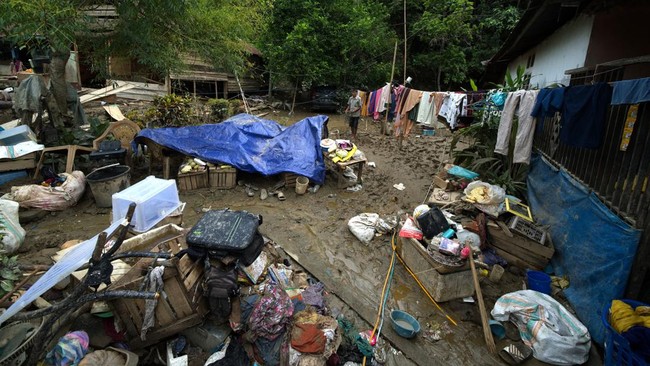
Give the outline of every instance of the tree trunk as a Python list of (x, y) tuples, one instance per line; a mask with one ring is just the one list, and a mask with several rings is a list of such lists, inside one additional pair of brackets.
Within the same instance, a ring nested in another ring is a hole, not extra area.
[[(53, 55), (50, 67), (50, 76), (51, 86), (50, 90), (55, 103), (48, 103), (50, 108), (49, 109), (51, 119), (55, 125), (60, 125), (60, 121), (64, 121), (65, 124), (73, 119), (68, 115), (67, 98), (67, 83), (65, 79), (65, 73), (66, 65), (70, 55), (70, 51), (67, 49), (62, 50), (56, 50)], [(57, 108), (53, 108), (51, 104), (55, 104)]]
[(437, 90), (439, 91), (443, 90), (441, 88), (441, 76), (442, 70), (441, 72), (441, 67), (438, 67), (437, 70)]

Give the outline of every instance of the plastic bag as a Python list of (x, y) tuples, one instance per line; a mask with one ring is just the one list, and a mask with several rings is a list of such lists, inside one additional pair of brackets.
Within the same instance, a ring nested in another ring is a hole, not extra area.
[(506, 194), (505, 190), (499, 186), (493, 185), (480, 181), (470, 182), (464, 191), (464, 200), (471, 202), (486, 205), (490, 205), (499, 204), (504, 201)]
[(374, 236), (375, 232), (375, 228), (379, 219), (379, 215), (375, 213), (363, 213), (353, 217), (348, 221), (348, 227), (351, 232), (362, 242), (366, 244), (370, 242)]
[(79, 171), (75, 171), (70, 174), (64, 173), (60, 175), (65, 177), (65, 181), (60, 187), (47, 187), (34, 184), (15, 187), (11, 187), (11, 193), (2, 198), (7, 198), (19, 203), (21, 207), (30, 208), (36, 208), (48, 211), (61, 211), (75, 205), (84, 193), (86, 182), (83, 172)]
[(19, 208), (19, 204), (13, 201), (0, 199), (0, 234), (2, 234), (2, 239), (0, 242), (0, 252), (4, 252), (10, 254), (16, 251), (22, 244), (24, 240), (26, 232), (20, 225), (18, 212)]
[(587, 362), (591, 345), (591, 338), (586, 327), (551, 296), (532, 290), (523, 290), (506, 294), (497, 300), (491, 313), (494, 319), (500, 321), (513, 321), (519, 330), (523, 342), (533, 349), (533, 355), (537, 360), (556, 365), (575, 365)]
[(400, 237), (409, 238), (413, 238), (417, 240), (421, 240), (423, 238), (423, 234), (421, 230), (417, 227), (411, 218), (407, 218), (400, 231), (399, 234)]
[(479, 174), (459, 166), (454, 165), (446, 171), (448, 172), (446, 173), (456, 176), (470, 180), (477, 178)]

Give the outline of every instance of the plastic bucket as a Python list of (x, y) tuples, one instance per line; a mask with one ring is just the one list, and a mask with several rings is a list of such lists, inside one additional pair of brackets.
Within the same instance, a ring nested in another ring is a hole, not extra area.
[(305, 177), (301, 176), (296, 178), (296, 184), (295, 191), (298, 195), (302, 195), (306, 193), (308, 187), (309, 179)]
[(528, 288), (542, 293), (550, 295), (551, 293), (551, 277), (544, 272), (529, 270), (527, 273), (527, 278)]
[(390, 315), (391, 323), (393, 328), (398, 335), (405, 338), (413, 338), (420, 330), (420, 325), (418, 321), (411, 315), (403, 311), (399, 310), (393, 310)]
[(86, 176), (88, 182), (96, 202), (96, 206), (103, 208), (112, 207), (112, 195), (130, 186), (130, 167), (123, 165), (111, 165), (97, 169)]
[(500, 322), (489, 318), (488, 322), (492, 333), (498, 340), (504, 339), (506, 335), (506, 331), (504, 325)]

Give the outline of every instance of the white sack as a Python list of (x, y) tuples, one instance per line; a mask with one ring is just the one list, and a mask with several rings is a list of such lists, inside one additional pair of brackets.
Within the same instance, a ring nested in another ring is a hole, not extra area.
[(491, 313), (494, 319), (500, 321), (513, 321), (518, 328), (523, 342), (533, 349), (533, 354), (536, 359), (554, 365), (571, 365), (582, 364), (588, 361), (591, 342), (590, 336), (586, 327), (551, 296), (532, 290), (523, 290), (506, 294), (498, 299)]
[(367, 244), (371, 241), (374, 236), (375, 232), (375, 228), (379, 219), (379, 215), (375, 213), (363, 213), (353, 217), (348, 221), (348, 226), (351, 232), (363, 243)]

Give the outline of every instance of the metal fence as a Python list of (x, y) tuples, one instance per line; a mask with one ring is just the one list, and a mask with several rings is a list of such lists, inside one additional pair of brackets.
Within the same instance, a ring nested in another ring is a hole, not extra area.
[[(650, 276), (648, 256), (650, 255), (650, 217), (648, 207), (650, 203), (650, 194), (648, 190), (648, 182), (650, 174), (650, 153), (647, 149), (650, 145), (650, 103), (641, 103), (638, 108), (637, 118), (626, 151), (621, 150), (624, 126), (630, 106), (626, 105), (616, 106), (609, 106), (604, 137), (602, 146), (596, 150), (576, 148), (564, 145), (558, 138), (559, 124), (559, 117), (545, 119), (542, 132), (535, 135), (535, 147), (553, 163), (564, 168), (589, 188), (615, 213), (635, 227), (644, 230), (629, 280), (626, 296), (638, 299), (645, 302), (650, 302)], [(593, 74), (573, 75), (571, 85), (581, 85), (597, 81), (614, 81), (622, 79), (623, 71), (621, 67), (595, 76)]]

